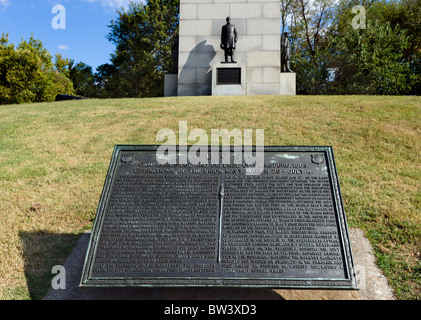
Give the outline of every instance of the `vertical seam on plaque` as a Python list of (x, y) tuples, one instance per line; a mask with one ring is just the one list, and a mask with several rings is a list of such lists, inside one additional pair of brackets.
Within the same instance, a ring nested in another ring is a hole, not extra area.
[(218, 197), (219, 195), (219, 213), (218, 220), (219, 218), (218, 225), (218, 241), (217, 264), (221, 264), (222, 258), (222, 228), (223, 216), (223, 212), (224, 202), (223, 204), (224, 198), (224, 180), (220, 186), (219, 191)]

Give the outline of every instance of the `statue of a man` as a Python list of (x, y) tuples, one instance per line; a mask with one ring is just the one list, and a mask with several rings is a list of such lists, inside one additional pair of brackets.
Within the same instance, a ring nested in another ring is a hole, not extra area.
[(291, 56), (290, 47), (289, 34), (290, 33), (286, 32), (282, 34), (281, 45), (281, 72), (293, 72), (290, 68), (290, 60)]
[(231, 57), (231, 61), (232, 63), (236, 63), (234, 60), (234, 51), (236, 47), (236, 43), (238, 39), (238, 35), (235, 26), (230, 23), (231, 20), (229, 16), (226, 18), (227, 24), (222, 27), (221, 39), (221, 43), (220, 47), (224, 50), (225, 54), (225, 62), (228, 62), (228, 57)]

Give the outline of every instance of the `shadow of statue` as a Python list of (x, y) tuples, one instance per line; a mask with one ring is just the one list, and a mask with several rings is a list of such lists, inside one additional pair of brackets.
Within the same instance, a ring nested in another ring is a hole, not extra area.
[(181, 63), (182, 67), (179, 73), (179, 85), (184, 86), (181, 95), (211, 95), (212, 77), (212, 68), (211, 64), (216, 54), (215, 49), (213, 45), (207, 44), (207, 40), (203, 40), (191, 50), (184, 64)]

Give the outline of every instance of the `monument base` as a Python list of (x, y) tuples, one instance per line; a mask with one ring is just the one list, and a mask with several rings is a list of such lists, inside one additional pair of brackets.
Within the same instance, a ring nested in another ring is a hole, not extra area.
[(164, 83), (164, 97), (178, 96), (178, 75), (176, 74), (165, 74)]
[(240, 63), (230, 63), (222, 62), (213, 65), (212, 70), (212, 96), (225, 96), (246, 95), (246, 69), (244, 64)]
[(296, 95), (296, 73), (280, 73), (280, 95)]

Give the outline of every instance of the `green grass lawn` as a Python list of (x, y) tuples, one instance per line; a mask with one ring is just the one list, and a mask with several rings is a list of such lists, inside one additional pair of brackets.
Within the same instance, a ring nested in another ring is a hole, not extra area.
[(333, 146), (349, 226), (363, 229), (375, 249), (378, 264), (385, 274), (399, 299), (421, 299), (421, 97), (338, 96), (248, 96), (244, 97), (198, 97), (145, 99), (91, 100), (0, 106), (0, 299), (39, 299), (44, 296), (54, 275), (50, 272), (54, 265), (62, 264), (83, 231), (91, 228), (113, 149), (115, 144), (157, 144), (156, 135), (159, 130), (168, 128), (178, 132), (179, 120), (188, 121), (188, 129), (201, 128), (210, 133), (210, 129), (265, 129), (265, 145), (329, 145)]

